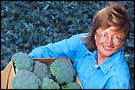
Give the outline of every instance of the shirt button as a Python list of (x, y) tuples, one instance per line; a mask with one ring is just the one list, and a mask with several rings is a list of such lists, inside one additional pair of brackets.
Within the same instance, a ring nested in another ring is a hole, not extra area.
[(90, 54), (91, 53), (87, 53), (88, 57)]
[(120, 86), (123, 87), (122, 83)]
[(100, 66), (95, 64), (94, 66), (96, 69), (100, 68), (98, 67)]
[(78, 59), (75, 59), (75, 61), (78, 61)]
[(85, 81), (86, 80), (82, 80), (83, 84)]

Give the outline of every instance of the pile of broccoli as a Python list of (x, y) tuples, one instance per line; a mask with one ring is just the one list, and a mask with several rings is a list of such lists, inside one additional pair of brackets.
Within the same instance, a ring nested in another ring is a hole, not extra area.
[(74, 81), (74, 79), (76, 75), (75, 71), (71, 63), (69, 62), (65, 59), (58, 59), (53, 62), (52, 63), (48, 65), (44, 63), (40, 63), (39, 61), (34, 61), (27, 53), (19, 52), (17, 53), (15, 53), (11, 58), (12, 62), (13, 61), (15, 68), (16, 74), (11, 83), (13, 87), (13, 89), (81, 89), (79, 85)]

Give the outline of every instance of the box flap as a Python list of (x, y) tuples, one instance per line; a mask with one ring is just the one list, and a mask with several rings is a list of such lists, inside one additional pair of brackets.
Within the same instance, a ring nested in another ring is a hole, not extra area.
[(12, 89), (13, 88), (11, 82), (11, 81), (14, 77), (15, 76), (15, 72), (13, 64), (13, 62), (11, 60), (12, 64), (11, 70), (9, 74), (8, 85), (8, 89)]
[(12, 69), (13, 65), (12, 61), (10, 61), (6, 67), (5, 66), (4, 70), (1, 71), (1, 89), (7, 89), (8, 87), (8, 85), (10, 73)]

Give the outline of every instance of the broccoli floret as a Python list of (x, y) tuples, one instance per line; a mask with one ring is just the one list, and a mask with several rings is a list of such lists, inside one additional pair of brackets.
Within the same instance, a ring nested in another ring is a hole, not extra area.
[(60, 89), (60, 88), (59, 84), (52, 79), (47, 78), (43, 78), (42, 89)]
[(47, 65), (43, 63), (41, 63), (38, 61), (34, 61), (34, 66), (33, 70), (34, 74), (38, 76), (41, 80), (45, 77), (46, 77), (50, 78), (51, 76), (49, 69)]
[(15, 67), (19, 70), (27, 70), (32, 71), (33, 67), (33, 61), (31, 57), (26, 53), (20, 52), (16, 53), (11, 57), (11, 60), (15, 63)]
[(39, 89), (40, 88), (42, 83), (38, 77), (33, 73), (30, 71), (23, 70), (19, 70), (16, 74), (12, 81), (11, 82), (11, 83), (13, 87), (13, 89)]
[(71, 82), (67, 83), (64, 87), (63, 85), (62, 89), (81, 89), (79, 85), (77, 83), (73, 82)]
[(71, 82), (74, 80), (75, 72), (75, 71), (71, 63), (70, 63), (65, 59), (59, 59), (55, 60), (50, 66), (50, 69), (51, 73), (56, 79), (58, 82), (59, 83), (61, 84)]

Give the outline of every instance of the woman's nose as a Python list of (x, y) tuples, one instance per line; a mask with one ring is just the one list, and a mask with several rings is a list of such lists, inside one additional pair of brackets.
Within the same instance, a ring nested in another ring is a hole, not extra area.
[(110, 37), (106, 40), (107, 46), (112, 46), (114, 44), (113, 39), (114, 38)]

